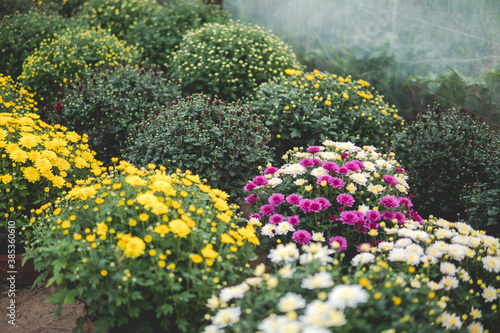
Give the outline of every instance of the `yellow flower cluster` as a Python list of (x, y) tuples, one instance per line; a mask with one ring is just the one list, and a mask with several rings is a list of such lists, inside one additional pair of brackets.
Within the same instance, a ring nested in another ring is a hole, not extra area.
[(24, 112), (35, 112), (39, 110), (36, 106), (38, 103), (34, 100), (35, 94), (27, 91), (21, 84), (16, 82), (9, 76), (5, 76), (0, 72), (0, 111), (7, 112), (17, 113)]

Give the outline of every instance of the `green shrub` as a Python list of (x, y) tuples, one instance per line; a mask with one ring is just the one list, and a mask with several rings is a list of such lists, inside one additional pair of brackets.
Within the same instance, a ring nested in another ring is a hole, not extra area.
[(89, 29), (80, 27), (73, 29), (67, 29), (54, 35), (54, 38), (44, 40), (36, 50), (23, 62), (23, 71), (20, 79), (24, 86), (31, 88), (45, 101), (42, 105), (54, 98), (56, 92), (62, 84), (78, 75), (84, 75), (94, 71), (100, 67), (105, 67), (118, 64), (122, 60), (131, 61), (139, 57), (137, 50), (131, 46), (111, 35), (105, 30), (98, 28)]
[(272, 155), (272, 148), (268, 145), (269, 139), (269, 132), (262, 122), (260, 116), (251, 111), (246, 105), (235, 102), (230, 104), (220, 100), (215, 100), (203, 95), (198, 94), (174, 102), (163, 112), (151, 115), (148, 120), (142, 123), (128, 138), (124, 152), (124, 158), (141, 165), (148, 163), (154, 163), (164, 165), (169, 171), (177, 168), (188, 169), (195, 173), (203, 174), (208, 180), (211, 186), (215, 185), (229, 193), (234, 197), (240, 196), (248, 176), (256, 172), (259, 165), (267, 164)]
[(87, 77), (80, 77), (64, 85), (55, 104), (47, 107), (46, 112), (50, 121), (54, 123), (60, 123), (78, 132), (88, 134), (90, 147), (96, 151), (100, 160), (107, 160), (118, 155), (126, 136), (134, 127), (137, 123), (145, 119), (147, 115), (162, 112), (167, 104), (177, 97), (179, 93), (177, 85), (169, 79), (168, 74), (160, 67), (155, 65), (145, 66), (124, 63), (104, 70), (93, 73)]
[(220, 7), (206, 4), (200, 0), (190, 1), (183, 1), (177, 0), (169, 2), (159, 10), (152, 13), (143, 18), (130, 28), (124, 39), (132, 43), (137, 43), (143, 50), (143, 57), (147, 62), (157, 64), (165, 64), (177, 45), (181, 42), (183, 36), (189, 29), (197, 29), (206, 23), (224, 23), (228, 21), (230, 17), (228, 13), (220, 9)]
[(231, 21), (226, 24), (206, 24), (202, 28), (186, 33), (176, 52), (173, 53), (168, 65), (171, 69), (172, 75), (180, 80), (184, 92), (190, 94), (197, 92), (203, 92), (210, 95), (217, 94), (219, 98), (232, 101), (253, 96), (257, 87), (261, 84), (278, 75), (287, 68), (300, 69), (301, 65), (297, 61), (295, 55), (290, 47), (270, 32), (259, 26), (238, 22)]
[(91, 26), (98, 26), (107, 30), (121, 39), (126, 35), (133, 25), (139, 22), (142, 18), (159, 11), (161, 7), (153, 0), (90, 0), (82, 10), (78, 14), (76, 19), (87, 23)]
[(277, 77), (272, 81), (266, 82), (259, 87), (255, 98), (251, 103), (253, 109), (264, 116), (265, 121), (273, 134), (273, 144), (276, 148), (277, 160), (289, 149), (296, 147), (314, 145), (326, 139), (331, 139), (337, 141), (351, 141), (359, 145), (371, 145), (384, 149), (390, 133), (396, 130), (403, 121), (398, 115), (394, 105), (389, 105), (365, 80), (352, 80), (350, 76), (344, 78), (333, 74), (325, 73), (315, 70), (310, 73), (304, 73), (290, 69), (285, 71), (286, 75)]
[(43, 40), (48, 38), (52, 38), (55, 33), (69, 25), (69, 21), (55, 13), (43, 12), (38, 9), (33, 9), (26, 13), (19, 13), (4, 17), (0, 23), (0, 50), (3, 54), (0, 58), (0, 68), (2, 68), (2, 72), (16, 78), (22, 73), (22, 67), (23, 63), (28, 56), (35, 51)]
[(84, 0), (32, 0), (38, 3), (40, 8), (57, 13), (65, 17), (71, 17), (78, 13), (82, 8), (89, 3)]
[[(456, 219), (458, 215), (465, 217), (465, 206), (459, 201), (464, 185), (478, 183), (491, 183), (498, 178), (500, 170), (500, 140), (497, 133), (490, 131), (489, 127), (480, 118), (465, 110), (452, 108), (446, 109), (436, 107), (419, 114), (416, 119), (402, 131), (395, 134), (392, 147), (401, 164), (410, 172), (410, 186), (415, 197), (414, 202), (419, 212), (425, 215), (433, 214), (442, 216), (447, 219)], [(472, 225), (477, 228), (483, 228), (484, 224)]]
[(0, 19), (8, 15), (14, 15), (20, 13), (26, 13), (30, 11), (31, 9), (35, 8), (35, 4), (33, 0), (4, 0), (0, 1)]

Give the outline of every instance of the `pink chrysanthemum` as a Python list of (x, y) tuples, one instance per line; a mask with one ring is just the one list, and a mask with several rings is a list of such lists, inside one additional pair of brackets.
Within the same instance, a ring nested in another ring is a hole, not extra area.
[(322, 161), (320, 159), (316, 158), (313, 159), (313, 164), (316, 165), (321, 165), (322, 163)]
[(408, 213), (408, 218), (413, 220), (422, 224), (423, 219), (422, 218), (416, 211), (412, 210), (411, 209)]
[(376, 222), (380, 221), (381, 217), (381, 216), (379, 212), (374, 210), (369, 210), (371, 211), (366, 212), (366, 218), (371, 222)]
[(387, 183), (393, 186), (396, 186), (398, 183), (396, 179), (397, 178), (395, 178), (390, 175), (383, 175), (383, 180)]
[(380, 202), (387, 208), (397, 208), (399, 205), (399, 201), (397, 197), (393, 195), (386, 195), (380, 199)]
[(311, 205), (312, 201), (309, 199), (302, 199), (299, 203), (298, 207), (302, 209), (304, 213), (307, 213), (311, 211)]
[(345, 167), (349, 170), (351, 171), (355, 171), (355, 172), (360, 170), (360, 168), (358, 164), (354, 161), (352, 161), (344, 163), (343, 167)]
[(324, 180), (329, 185), (331, 185), (331, 180), (332, 182), (333, 177), (329, 175), (325, 175), (320, 177), (319, 177), (316, 182), (319, 186)]
[(264, 175), (273, 174), (277, 172), (278, 170), (278, 168), (276, 167), (269, 167), (265, 169), (264, 174)]
[(270, 204), (265, 204), (267, 205), (263, 205), (260, 209), (260, 213), (264, 215), (271, 215), (275, 213), (275, 206), (274, 206)]
[(281, 223), (284, 219), (284, 216), (280, 214), (272, 214), (274, 215), (270, 216), (269, 221), (270, 224), (277, 224)]
[(377, 230), (379, 228), (379, 224), (374, 222), (369, 221), (368, 226), (367, 225), (368, 229), (373, 230)]
[(248, 196), (245, 198), (246, 203), (249, 204), (256, 204), (260, 199), (260, 198), (257, 194), (253, 194)]
[(255, 185), (251, 183), (248, 184), (247, 183), (244, 187), (245, 192), (246, 191), (250, 191), (254, 189), (255, 187)]
[(327, 199), (323, 197), (318, 197), (313, 201), (319, 203), (321, 206), (321, 210), (324, 210), (330, 207), (331, 205), (330, 201)]
[(303, 198), (299, 195), (295, 194), (290, 194), (292, 195), (287, 196), (286, 200), (289, 204), (294, 205), (299, 205), (299, 204), (302, 199)]
[(405, 207), (409, 208), (413, 207), (413, 204), (409, 198), (405, 197), (401, 197), (400, 199), (399, 197), (399, 202), (400, 204), (405, 206)]
[(256, 213), (252, 214), (249, 216), (249, 220), (250, 219), (254, 218), (260, 221), (262, 217), (260, 214)]
[(354, 226), (354, 230), (359, 233), (365, 233), (368, 231), (368, 227), (366, 221), (360, 219), (352, 226)]
[(302, 160), (298, 163), (301, 165), (305, 167), (309, 167), (314, 165), (314, 161), (312, 159), (306, 158)]
[(347, 249), (347, 245), (348, 245), (346, 238), (345, 238), (341, 236), (334, 236), (329, 239), (329, 245), (334, 249), (338, 251), (343, 251)]
[(404, 214), (398, 211), (396, 212), (394, 212), (394, 218), (397, 219), (399, 224), (404, 224), (406, 219)]
[(311, 233), (305, 230), (298, 230), (294, 232), (292, 236), (292, 240), (299, 244), (305, 245), (310, 243), (310, 242), (312, 238)]
[(285, 197), (283, 194), (279, 193), (274, 193), (268, 198), (268, 202), (273, 205), (276, 206), (280, 205), (281, 204), (285, 201)]
[(327, 161), (322, 164), (322, 167), (326, 170), (330, 171), (334, 171), (338, 169), (339, 168), (337, 164), (335, 162)]
[(337, 173), (342, 174), (347, 174), (349, 173), (349, 169), (346, 169), (348, 168), (341, 166), (343, 167), (339, 167), (336, 171)]
[(357, 211), (344, 211), (340, 214), (340, 218), (343, 224), (346, 224), (353, 225), (357, 222), (359, 221), (359, 217), (357, 213)]
[(267, 186), (268, 184), (268, 179), (266, 177), (262, 176), (257, 176), (253, 178), (252, 183), (255, 187), (260, 186)]
[(344, 182), (341, 178), (337, 177), (333, 177), (330, 184), (333, 188), (337, 188), (339, 189), (343, 187), (344, 186)]
[(349, 207), (351, 208), (355, 201), (353, 197), (350, 194), (344, 193), (340, 194), (339, 194), (336, 199), (339, 204), (342, 205)]
[(291, 224), (293, 226), (297, 226), (300, 222), (300, 220), (298, 216), (297, 215), (293, 215), (293, 216), (288, 217), (287, 222)]
[(310, 146), (312, 147), (308, 147), (306, 151), (310, 153), (316, 153), (321, 151), (320, 147), (316, 146)]
[(394, 212), (390, 211), (384, 211), (382, 214), (382, 218), (385, 220), (390, 220), (394, 219)]
[(317, 213), (321, 211), (322, 209), (322, 207), (320, 203), (316, 201), (312, 201), (309, 209), (310, 209), (311, 212)]

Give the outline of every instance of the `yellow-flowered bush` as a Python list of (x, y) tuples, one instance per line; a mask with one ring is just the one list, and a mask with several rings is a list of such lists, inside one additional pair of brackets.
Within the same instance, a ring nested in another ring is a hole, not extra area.
[(10, 76), (6, 76), (0, 72), (0, 111), (3, 112), (23, 113), (26, 112), (38, 112), (37, 103), (35, 99), (35, 94), (28, 91), (19, 83), (14, 81)]
[(18, 226), (28, 221), (27, 216), (31, 210), (43, 204), (47, 207), (67, 189), (72, 188), (79, 179), (86, 179), (92, 169), (98, 169), (102, 163), (94, 159), (94, 152), (88, 148), (86, 135), (82, 136), (59, 125), (51, 126), (40, 120), (38, 115), (31, 113), (21, 115), (14, 113), (0, 113), (0, 161), (1, 165), (0, 174), (0, 226), (10, 220), (14, 220)]
[(34, 231), (27, 254), (35, 259), (35, 268), (44, 271), (38, 280), (39, 284), (51, 275), (50, 283), (56, 281), (61, 287), (51, 298), (52, 303), (62, 305), (64, 299), (83, 299), (91, 312), (99, 316), (94, 325), (102, 331), (117, 328), (136, 333), (140, 328), (155, 331), (196, 332), (204, 320), (203, 316), (193, 316), (188, 319), (185, 314), (204, 311), (206, 297), (225, 286), (218, 281), (233, 281), (244, 276), (245, 265), (259, 241), (252, 225), (238, 227), (239, 218), (234, 206), (227, 203), (228, 194), (207, 185), (189, 171), (167, 174), (164, 167), (157, 168), (151, 164), (145, 169), (139, 169), (127, 162), (121, 161), (104, 172), (96, 171), (95, 176), (81, 182), (56, 203), (31, 220)]

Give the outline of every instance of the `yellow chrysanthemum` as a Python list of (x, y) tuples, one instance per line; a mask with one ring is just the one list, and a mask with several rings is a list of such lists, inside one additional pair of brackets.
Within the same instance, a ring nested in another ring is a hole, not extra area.
[(201, 251), (202, 256), (208, 259), (215, 259), (218, 257), (218, 253), (214, 250), (213, 249), (213, 245), (210, 243), (208, 243)]
[(162, 237), (164, 237), (168, 232), (169, 234), (169, 229), (167, 225), (162, 224), (162, 225), (157, 226), (154, 228), (154, 232), (158, 234)]
[(221, 241), (222, 243), (231, 244), (235, 244), (236, 242), (231, 236), (225, 233), (222, 233), (221, 236)]
[(191, 257), (191, 260), (195, 263), (201, 263), (203, 261), (203, 257), (199, 256), (201, 255), (195, 254)]
[(15, 162), (22, 163), (24, 163), (28, 158), (28, 154), (24, 151), (21, 149), (16, 149), (9, 154), (10, 159)]
[(136, 175), (133, 175), (126, 177), (125, 181), (130, 185), (133, 186), (145, 186), (147, 183), (147, 181), (140, 177)]
[(145, 243), (141, 238), (137, 237), (132, 237), (126, 244), (124, 252), (125, 256), (128, 257), (134, 258), (138, 257), (143, 254), (146, 247)]
[(97, 228), (97, 235), (106, 235), (106, 234), (108, 231), (108, 227), (106, 223), (105, 222), (101, 222), (96, 224)]
[(41, 141), (41, 139), (37, 136), (32, 134), (28, 134), (23, 136), (19, 139), (19, 144), (24, 147), (27, 148), (33, 148), (37, 146)]
[(40, 174), (36, 168), (30, 166), (22, 169), (23, 174), (26, 180), (33, 183), (39, 180), (40, 180)]
[(169, 229), (179, 237), (182, 238), (186, 237), (191, 231), (191, 229), (185, 222), (180, 219), (173, 219), (169, 224)]

